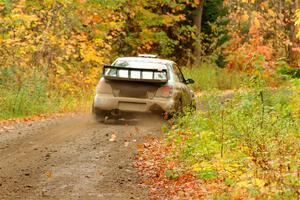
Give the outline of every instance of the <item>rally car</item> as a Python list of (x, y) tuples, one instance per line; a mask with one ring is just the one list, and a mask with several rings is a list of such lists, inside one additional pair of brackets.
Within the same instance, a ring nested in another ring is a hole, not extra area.
[(96, 88), (96, 94), (94, 98), (92, 112), (95, 119), (99, 121), (102, 121), (109, 117), (119, 117), (136, 113), (154, 113), (164, 115), (172, 115), (183, 112), (185, 107), (195, 108), (194, 92), (187, 85), (195, 82), (191, 79), (185, 79), (179, 67), (175, 62), (168, 60), (160, 59), (153, 55), (142, 54), (136, 57), (122, 57), (117, 59), (110, 65), (103, 66), (103, 74)]

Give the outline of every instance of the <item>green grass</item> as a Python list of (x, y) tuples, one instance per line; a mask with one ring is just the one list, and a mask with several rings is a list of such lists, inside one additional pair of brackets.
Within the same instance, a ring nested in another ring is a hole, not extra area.
[(90, 104), (90, 97), (83, 97), (73, 96), (61, 97), (57, 94), (51, 94), (51, 96), (45, 96), (37, 91), (33, 93), (29, 92), (25, 87), (18, 91), (7, 90), (2, 88), (0, 92), (3, 97), (1, 97), (0, 108), (0, 120), (12, 119), (17, 118), (21, 118), (43, 114), (48, 114), (60, 112), (66, 112), (80, 110), (85, 110)]
[(58, 89), (54, 88), (50, 90), (48, 87), (47, 79), (39, 74), (34, 73), (33, 75), (29, 75), (23, 79), (19, 83), (14, 80), (10, 78), (5, 82), (0, 82), (0, 120), (20, 118), (42, 114), (47, 114), (60, 112), (73, 111), (87, 109), (90, 105), (92, 95), (92, 91), (88, 92), (78, 92), (75, 94), (66, 94), (65, 92)]
[(203, 64), (201, 65), (196, 67), (190, 68), (186, 68), (188, 67), (183, 68), (183, 72), (186, 78), (192, 78), (195, 82), (196, 83), (191, 86), (195, 90), (206, 90), (217, 89), (221, 90), (236, 89), (248, 84), (249, 80), (249, 78), (247, 74), (240, 72), (228, 72), (227, 70), (219, 68), (213, 65), (207, 64)]
[[(168, 146), (174, 147), (170, 158), (179, 161), (182, 171), (192, 172), (197, 178), (216, 182), (220, 190), (214, 191), (215, 199), (234, 199), (240, 197), (247, 199), (297, 199), (300, 185), (299, 173), (300, 159), (299, 149), (300, 145), (300, 110), (299, 106), (300, 92), (300, 80), (294, 80), (289, 87), (281, 90), (269, 90), (257, 84), (250, 93), (236, 93), (235, 97), (222, 104), (218, 98), (222, 93), (214, 93), (200, 98), (207, 105), (205, 111), (193, 112), (174, 120), (172, 129), (168, 130)], [(231, 189), (223, 189), (230, 185)]]

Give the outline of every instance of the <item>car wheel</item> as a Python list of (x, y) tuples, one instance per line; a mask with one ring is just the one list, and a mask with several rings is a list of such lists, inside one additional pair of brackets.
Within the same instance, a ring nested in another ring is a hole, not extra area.
[(170, 115), (170, 118), (172, 118), (176, 116), (180, 116), (184, 115), (184, 109), (183, 104), (181, 99), (180, 99), (177, 101), (176, 110), (168, 115)]
[(92, 115), (94, 120), (98, 122), (105, 122), (106, 118), (106, 112), (105, 112), (94, 107), (94, 106), (93, 104), (92, 111)]
[(93, 119), (98, 122), (105, 122), (106, 116), (104, 113), (100, 113), (98, 110), (97, 112), (93, 112), (92, 115), (93, 115)]
[(193, 98), (193, 100), (190, 106), (192, 112), (193, 111), (197, 111), (197, 104), (195, 100)]
[(177, 110), (178, 114), (182, 115), (183, 113), (184, 115), (184, 109), (182, 100), (181, 98), (178, 102), (178, 105)]
[(93, 114), (93, 117), (95, 121), (100, 122), (105, 122), (106, 120), (106, 116), (101, 114)]
[(163, 119), (165, 120), (169, 120), (173, 118), (174, 114), (175, 113), (169, 113), (165, 112), (167, 113), (163, 113)]

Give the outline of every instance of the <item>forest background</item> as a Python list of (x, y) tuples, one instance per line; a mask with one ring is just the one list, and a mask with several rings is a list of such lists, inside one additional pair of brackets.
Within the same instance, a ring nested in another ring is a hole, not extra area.
[(89, 104), (96, 84), (100, 77), (102, 65), (111, 63), (114, 59), (120, 56), (134, 56), (140, 53), (152, 53), (164, 58), (172, 59), (182, 65), (187, 76), (191, 76), (198, 82), (194, 86), (195, 90), (226, 89), (234, 89), (242, 87), (258, 69), (258, 63), (264, 72), (264, 76), (270, 87), (279, 87), (287, 76), (299, 76), (300, 53), (299, 42), (297, 38), (298, 28), (296, 24), (299, 1), (295, 0), (157, 0), (49, 0), (42, 1), (27, 0), (0, 0), (0, 119), (4, 119), (34, 115), (52, 112), (69, 111), (82, 108)]
[[(192, 86), (196, 93), (198, 102), (205, 102), (206, 107), (171, 120), (167, 126), (162, 128), (165, 133), (161, 140), (154, 139), (141, 149), (137, 165), (145, 184), (151, 188), (151, 194), (154, 199), (224, 199), (299, 199), (300, 189), (300, 134), (300, 45), (299, 41), (300, 11), (300, 0), (43, 0), (0, 0), (0, 121), (4, 120), (62, 112), (90, 109), (95, 87), (100, 78), (103, 64), (109, 64), (116, 58), (122, 56), (135, 56), (140, 53), (148, 53), (176, 61), (182, 68), (186, 77), (195, 79), (196, 83)], [(221, 103), (219, 98), (224, 96), (224, 90), (230, 90), (232, 97)]]

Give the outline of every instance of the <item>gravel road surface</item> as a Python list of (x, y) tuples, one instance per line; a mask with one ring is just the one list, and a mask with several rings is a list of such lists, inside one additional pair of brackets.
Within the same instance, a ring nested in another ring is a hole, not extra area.
[(18, 123), (14, 125), (0, 127), (0, 200), (14, 200), (19, 199), (30, 200), (47, 199), (45, 200), (83, 199), (92, 200), (101, 199), (105, 200), (148, 199), (147, 190), (139, 186), (140, 181), (136, 171), (133, 166), (134, 158), (136, 154), (137, 145), (141, 144), (149, 137), (160, 134), (162, 120), (152, 117), (144, 119), (140, 122), (128, 122), (103, 124), (94, 122), (89, 115), (81, 114), (70, 116), (55, 119), (48, 119), (35, 122)]

